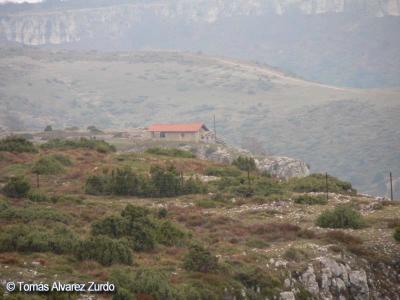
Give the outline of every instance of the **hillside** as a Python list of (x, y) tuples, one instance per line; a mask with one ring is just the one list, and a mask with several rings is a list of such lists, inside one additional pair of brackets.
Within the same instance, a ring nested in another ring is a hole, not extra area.
[(266, 66), (222, 58), (188, 53), (157, 51), (110, 53), (55, 51), (25, 48), (2, 48), (0, 55), (0, 127), (13, 130), (41, 130), (50, 123), (55, 128), (74, 126), (85, 128), (89, 125), (95, 125), (102, 129), (115, 128), (144, 127), (151, 123), (168, 122), (202, 121), (212, 125), (212, 116), (216, 115), (218, 133), (229, 143), (253, 150), (255, 145), (260, 145), (270, 154), (298, 158), (308, 163), (313, 172), (327, 172), (352, 181), (358, 190), (364, 192), (383, 195), (387, 194), (387, 173), (391, 169), (396, 179), (400, 173), (397, 151), (400, 143), (398, 122), (399, 110), (399, 90), (361, 90), (335, 87), (307, 81), (291, 76)]
[[(99, 141), (49, 142), (39, 148), (19, 139), (7, 142), (0, 141), (0, 178), (2, 194), (0, 198), (0, 282), (18, 281), (50, 283), (54, 281), (82, 283), (92, 281), (100, 283), (108, 281), (118, 286), (118, 294), (112, 299), (150, 299), (154, 300), (219, 299), (315, 299), (326, 297), (333, 299), (395, 299), (399, 292), (400, 243), (393, 239), (394, 228), (399, 225), (400, 206), (396, 202), (378, 201), (357, 195), (349, 183), (329, 176), (330, 193), (328, 202), (323, 194), (325, 177), (317, 175), (283, 182), (256, 172), (251, 173), (253, 195), (249, 193), (246, 173), (231, 165), (214, 163), (191, 157), (188, 152), (173, 152), (160, 155), (152, 153), (115, 153), (110, 145)], [(344, 228), (331, 229), (326, 217), (319, 221), (320, 213), (338, 206), (347, 210)], [(111, 299), (114, 293), (94, 294), (95, 299)], [(32, 299), (32, 294), (28, 294), (17, 299)], [(27, 184), (31, 186), (29, 191), (21, 187)], [(45, 299), (42, 293), (35, 299)], [(73, 300), (77, 295), (68, 294)]]
[(173, 49), (181, 51), (201, 51), (214, 55), (220, 55), (261, 62), (285, 69), (308, 79), (336, 85), (356, 87), (391, 87), (400, 85), (400, 63), (398, 57), (400, 42), (398, 31), (400, 27), (400, 5), (398, 0), (340, 0), (336, 1), (316, 0), (279, 0), (273, 1), (255, 0), (251, 1), (237, 0), (210, 1), (166, 0), (140, 1), (124, 0), (102, 1), (61, 1), (53, 0), (39, 4), (9, 5), (0, 5), (0, 43), (15, 42), (27, 45), (39, 45), (47, 47), (109, 51), (159, 49)]

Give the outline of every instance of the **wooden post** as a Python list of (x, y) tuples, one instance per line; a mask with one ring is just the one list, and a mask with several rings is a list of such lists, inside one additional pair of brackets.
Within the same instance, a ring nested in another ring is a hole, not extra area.
[(326, 183), (326, 199), (327, 201), (329, 197), (328, 192), (329, 194), (328, 179), (328, 174), (326, 171), (326, 177), (325, 175)]
[(40, 187), (40, 177), (38, 173), (36, 175), (36, 181), (38, 190)]
[(217, 138), (216, 124), (215, 115), (213, 115), (213, 124), (214, 130), (215, 142)]
[(391, 195), (390, 193), (391, 197), (391, 201), (393, 201), (393, 191), (392, 176), (392, 172), (390, 172), (390, 185)]

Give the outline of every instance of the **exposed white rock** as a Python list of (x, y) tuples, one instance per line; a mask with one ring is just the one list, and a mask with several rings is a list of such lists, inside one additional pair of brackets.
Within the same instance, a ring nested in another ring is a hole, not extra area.
[(283, 300), (295, 300), (295, 296), (293, 292), (281, 292), (280, 295), (280, 299)]

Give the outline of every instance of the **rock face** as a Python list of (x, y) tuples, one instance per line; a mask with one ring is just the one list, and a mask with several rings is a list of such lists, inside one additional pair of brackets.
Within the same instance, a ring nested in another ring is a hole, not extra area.
[(267, 172), (272, 175), (281, 178), (286, 179), (294, 177), (303, 177), (310, 174), (310, 170), (306, 163), (298, 159), (278, 156), (256, 156), (247, 150), (220, 144), (193, 143), (171, 142), (163, 142), (162, 145), (148, 141), (142, 141), (144, 142), (139, 142), (134, 146), (131, 147), (127, 150), (137, 152), (146, 150), (147, 148), (156, 147), (177, 148), (183, 150), (189, 151), (196, 155), (199, 159), (209, 160), (220, 163), (230, 163), (239, 156), (245, 156), (254, 158), (258, 169), (263, 172)]
[[(350, 299), (362, 300), (375, 299), (399, 299), (398, 293), (399, 293), (398, 275), (396, 271), (389, 266), (381, 266), (382, 270), (377, 270), (367, 263), (356, 262), (355, 258), (338, 259), (337, 257), (323, 256), (315, 259), (309, 263), (305, 271), (299, 274), (292, 274), (292, 277), (286, 279), (285, 288), (292, 290), (281, 294), (281, 299), (290, 299), (290, 293), (296, 294), (296, 287), (302, 287), (316, 299), (337, 299), (341, 300)], [(386, 288), (377, 288), (377, 284), (383, 279), (377, 278), (378, 274), (385, 274), (384, 281), (388, 282)]]
[(292, 158), (286, 157), (281, 157), (274, 156), (270, 157), (263, 157), (255, 159), (258, 170), (265, 171), (273, 175), (278, 177), (287, 179), (293, 177), (301, 177), (306, 176), (310, 174), (309, 168), (306, 163), (300, 160)]
[(297, 12), (302, 14), (345, 13), (357, 12), (377, 17), (388, 16), (400, 16), (400, 4), (399, 0), (295, 0), (283, 0), (273, 1), (253, 0), (193, 1), (176, 0), (172, 1), (161, 0), (148, 3), (113, 5), (115, 6), (65, 9), (50, 9), (25, 11), (0, 15), (0, 38), (29, 45), (58, 44), (75, 42), (86, 38), (90, 38), (99, 33), (114, 38), (120, 36), (125, 31), (133, 28), (150, 16), (165, 20), (181, 19), (187, 22), (197, 22), (214, 23), (225, 17), (254, 16), (269, 14), (283, 15), (287, 13)]

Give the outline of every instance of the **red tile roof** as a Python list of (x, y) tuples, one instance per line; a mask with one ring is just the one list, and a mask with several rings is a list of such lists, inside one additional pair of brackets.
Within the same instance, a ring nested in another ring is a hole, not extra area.
[(196, 132), (200, 130), (203, 126), (206, 130), (208, 130), (206, 126), (202, 123), (191, 123), (189, 124), (155, 124), (151, 125), (148, 127), (148, 131), (153, 132)]

